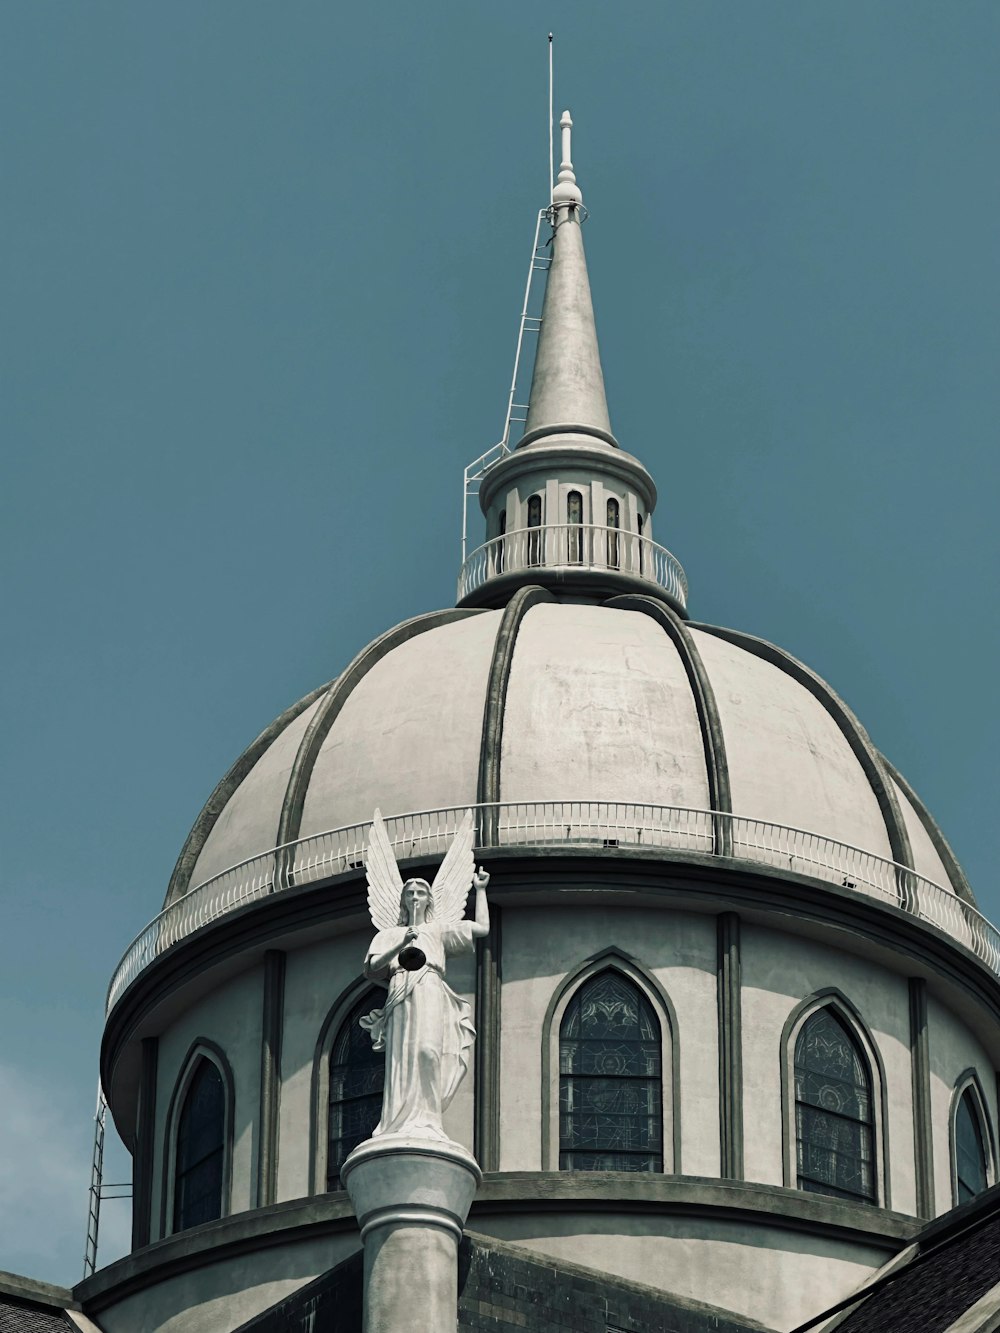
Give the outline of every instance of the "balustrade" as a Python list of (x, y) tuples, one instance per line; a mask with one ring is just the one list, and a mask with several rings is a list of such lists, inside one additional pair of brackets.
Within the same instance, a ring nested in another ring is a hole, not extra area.
[[(604, 850), (655, 849), (726, 855), (817, 879), (874, 898), (936, 926), (967, 947), (993, 972), (1000, 974), (1000, 932), (974, 908), (951, 891), (888, 859), (804, 830), (740, 816), (700, 809), (626, 802), (560, 801), (481, 804), (476, 809), (479, 848), (590, 847)], [(205, 881), (168, 906), (132, 942), (116, 970), (108, 994), (108, 1012), (129, 984), (155, 959), (195, 931), (249, 903), (272, 894), (362, 868), (370, 823), (362, 823), (320, 833), (255, 856)], [(466, 806), (397, 815), (385, 820), (395, 855), (400, 859), (442, 857), (457, 831)]]
[(571, 571), (585, 569), (628, 575), (655, 584), (681, 606), (686, 606), (688, 587), (684, 570), (674, 555), (648, 538), (620, 528), (585, 524), (541, 524), (511, 531), (488, 542), (470, 554), (462, 566), (458, 586), (459, 602), (493, 579), (506, 575), (538, 569)]

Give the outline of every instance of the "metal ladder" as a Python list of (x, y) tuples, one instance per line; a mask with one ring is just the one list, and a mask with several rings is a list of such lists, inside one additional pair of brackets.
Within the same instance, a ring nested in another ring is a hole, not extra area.
[(519, 324), (512, 377), (507, 398), (503, 430), (500, 440), (466, 467), (463, 481), (462, 562), (467, 558), (467, 544), (469, 500), (478, 496), (481, 482), (490, 468), (511, 452), (510, 441), (512, 425), (524, 425), (528, 408), (527, 402), (517, 401), (528, 394), (518, 394), (522, 355), (526, 335), (537, 335), (541, 327), (541, 314), (529, 313), (540, 304), (535, 277), (536, 273), (546, 273), (551, 265), (551, 257), (547, 252), (551, 239), (539, 243), (543, 221), (551, 222), (551, 207), (538, 211)]
[[(90, 1187), (88, 1191), (88, 1210), (83, 1272), (85, 1280), (96, 1271), (101, 1203), (103, 1199), (119, 1199), (132, 1197), (132, 1187), (130, 1182), (103, 1182), (103, 1167), (107, 1106), (102, 1087), (98, 1081), (97, 1101), (94, 1119), (95, 1128)], [(110, 1191), (126, 1191), (123, 1193), (110, 1193)]]

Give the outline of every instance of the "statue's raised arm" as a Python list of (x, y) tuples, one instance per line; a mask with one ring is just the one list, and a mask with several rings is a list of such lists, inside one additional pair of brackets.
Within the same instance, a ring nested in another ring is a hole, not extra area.
[[(467, 811), (431, 885), (424, 879), (402, 881), (386, 826), (376, 810), (365, 860), (370, 915), (377, 932), (365, 957), (365, 975), (388, 986), (387, 1004), (361, 1020), (376, 1048), (386, 1050), (386, 1071), (381, 1119), (372, 1137), (388, 1134), (448, 1141), (440, 1120), (467, 1069), (474, 1036), (470, 1005), (447, 986), (445, 976), (446, 956), (468, 951), (489, 931), (489, 912), (485, 892), (490, 876), (474, 860), (475, 830), (473, 812)], [(464, 918), (470, 887), (477, 891), (474, 919)]]

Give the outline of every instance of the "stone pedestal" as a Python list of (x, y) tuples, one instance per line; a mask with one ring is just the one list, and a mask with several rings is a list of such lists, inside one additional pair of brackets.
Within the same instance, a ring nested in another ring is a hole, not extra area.
[(482, 1172), (472, 1155), (458, 1143), (387, 1136), (365, 1141), (349, 1155), (340, 1172), (360, 1225), (364, 1251), (364, 1333), (453, 1333), (457, 1325), (457, 1248)]

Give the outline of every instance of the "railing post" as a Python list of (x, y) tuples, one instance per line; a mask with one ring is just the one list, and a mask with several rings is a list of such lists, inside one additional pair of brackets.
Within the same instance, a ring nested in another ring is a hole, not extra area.
[(281, 847), (276, 850), (274, 857), (274, 863), (272, 881), (269, 892), (273, 893), (294, 886), (294, 875), (292, 869), (292, 847)]

